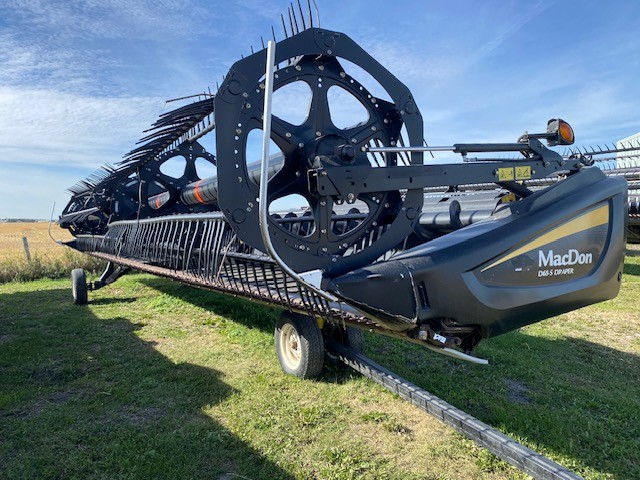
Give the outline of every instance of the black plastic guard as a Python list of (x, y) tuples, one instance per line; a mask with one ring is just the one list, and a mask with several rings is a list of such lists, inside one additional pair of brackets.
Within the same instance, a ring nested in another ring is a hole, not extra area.
[(471, 225), (394, 256), (391, 260), (351, 272), (327, 282), (326, 288), (348, 302), (358, 305), (395, 330), (402, 326), (409, 329), (420, 323), (435, 319), (448, 318), (461, 325), (476, 325), (486, 339), (531, 323), (594, 303), (615, 297), (619, 291), (626, 243), (627, 199), (627, 184), (624, 179), (605, 176), (599, 169), (591, 167), (509, 206), (510, 214)]

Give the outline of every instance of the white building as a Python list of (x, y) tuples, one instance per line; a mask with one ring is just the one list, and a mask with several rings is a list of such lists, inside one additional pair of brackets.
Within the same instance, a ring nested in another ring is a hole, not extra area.
[(622, 139), (617, 142), (616, 148), (622, 148), (637, 147), (639, 150), (631, 152), (620, 152), (616, 154), (616, 168), (625, 168), (640, 167), (640, 132), (635, 134)]

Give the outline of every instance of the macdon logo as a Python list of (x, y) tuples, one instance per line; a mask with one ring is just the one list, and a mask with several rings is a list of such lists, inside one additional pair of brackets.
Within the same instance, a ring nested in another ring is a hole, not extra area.
[(553, 250), (549, 250), (546, 254), (542, 251), (539, 251), (539, 258), (538, 267), (544, 267), (569, 266), (578, 264), (579, 265), (589, 264), (593, 263), (593, 253), (582, 253), (575, 249), (569, 249), (567, 253), (562, 255), (558, 254), (555, 254)]

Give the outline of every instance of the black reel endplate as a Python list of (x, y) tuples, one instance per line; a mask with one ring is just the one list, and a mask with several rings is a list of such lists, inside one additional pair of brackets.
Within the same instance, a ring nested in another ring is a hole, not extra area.
[[(297, 126), (273, 115), (271, 138), (285, 156), (283, 166), (269, 182), (269, 202), (293, 194), (302, 195), (308, 202), (315, 227), (293, 231), (271, 217), (269, 228), (273, 244), (286, 263), (297, 272), (320, 268), (333, 276), (372, 262), (406, 238), (417, 221), (423, 200), (422, 189), (361, 193), (356, 190), (362, 179), (353, 179), (354, 188), (338, 196), (326, 196), (310, 190), (310, 176), (333, 167), (372, 166), (364, 150), (372, 142), (381, 145), (395, 145), (400, 136), (401, 128), (405, 126), (410, 144), (422, 144), (422, 118), (408, 89), (346, 35), (319, 29), (310, 29), (278, 43), (276, 47), (276, 64), (286, 63), (286, 67), (277, 69), (274, 80), (274, 92), (294, 82), (304, 82), (311, 90), (311, 103), (306, 121)], [(264, 93), (265, 51), (261, 51), (234, 64), (215, 98), (216, 132), (220, 207), (241, 240), (258, 249), (265, 251), (258, 223), (258, 185), (248, 176), (246, 159), (247, 139), (250, 132), (262, 128)], [(353, 127), (339, 128), (332, 123), (327, 93), (332, 86), (338, 86), (356, 99), (367, 110), (368, 120)], [(344, 58), (368, 72), (386, 91), (392, 102), (375, 98), (358, 81), (347, 74), (337, 58)], [(336, 204), (358, 204), (362, 212), (358, 221), (341, 230), (335, 228), (332, 219)], [(422, 164), (422, 153), (412, 153), (410, 164)], [(387, 154), (386, 164), (390, 166), (399, 164), (395, 154)], [(367, 242), (362, 240), (373, 235), (375, 229), (376, 240)], [(361, 246), (355, 253), (351, 247), (359, 242)]]

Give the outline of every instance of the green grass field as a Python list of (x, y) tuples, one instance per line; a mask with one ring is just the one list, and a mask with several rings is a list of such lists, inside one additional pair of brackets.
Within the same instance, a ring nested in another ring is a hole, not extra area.
[[(0, 285), (0, 478), (149, 479), (307, 479), (387, 478), (392, 479), (498, 479), (526, 477), (435, 420), (366, 379), (338, 366), (329, 366), (318, 381), (304, 381), (281, 374), (273, 349), (272, 332), (278, 312), (246, 301), (199, 290), (148, 275), (126, 275), (114, 285), (90, 294), (90, 306), (73, 307), (68, 280), (44, 280)], [(490, 360), (490, 366), (478, 366), (435, 355), (419, 347), (377, 336), (367, 336), (367, 354), (383, 365), (589, 479), (612, 478), (640, 479), (640, 250), (629, 250), (621, 293), (615, 300), (567, 314), (482, 343), (476, 353)]]

